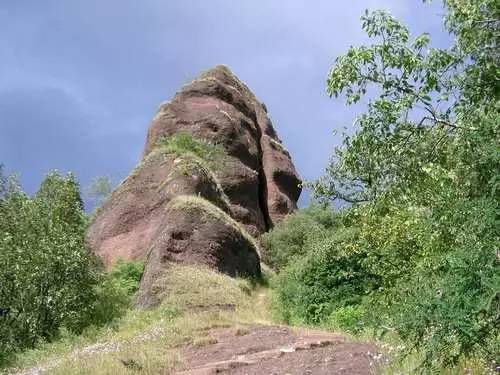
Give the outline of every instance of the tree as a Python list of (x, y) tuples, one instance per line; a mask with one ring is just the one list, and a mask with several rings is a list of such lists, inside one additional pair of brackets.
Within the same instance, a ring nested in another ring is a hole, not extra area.
[[(339, 57), (329, 75), (327, 85), (329, 94), (333, 97), (345, 92), (348, 104), (358, 102), (363, 95), (372, 94), (367, 112), (358, 117), (355, 135), (344, 139), (343, 146), (337, 149), (327, 169), (325, 176), (311, 185), (317, 196), (322, 199), (341, 199), (352, 203), (371, 201), (390, 187), (406, 188), (414, 183), (426, 178), (429, 169), (435, 169), (436, 164), (443, 165), (450, 161), (448, 147), (460, 148), (456, 143), (476, 136), (481, 130), (478, 121), (485, 116), (494, 117), (498, 115), (499, 76), (499, 58), (498, 40), (499, 10), (498, 1), (447, 1), (450, 10), (446, 23), (450, 31), (456, 33), (457, 43), (447, 51), (429, 48), (430, 37), (425, 33), (410, 41), (409, 30), (389, 15), (381, 11), (366, 14), (362, 17), (363, 27), (369, 36), (377, 39), (378, 43), (368, 46), (350, 48), (346, 55)], [(491, 145), (491, 139), (484, 138)]]
[(113, 188), (113, 184), (110, 178), (105, 176), (101, 176), (93, 179), (92, 181), (85, 191), (85, 196), (93, 202), (95, 206), (99, 207), (109, 195)]
[[(462, 357), (477, 355), (491, 360), (498, 353), (500, 309), (500, 283), (497, 252), (500, 235), (498, 216), (500, 197), (500, 128), (500, 62), (499, 49), (500, 3), (496, 1), (449, 0), (444, 3), (449, 10), (444, 23), (457, 42), (447, 50), (430, 48), (430, 37), (426, 33), (412, 39), (406, 27), (384, 11), (366, 12), (362, 18), (363, 28), (375, 41), (373, 45), (350, 48), (345, 55), (338, 57), (328, 77), (327, 88), (331, 96), (345, 94), (348, 104), (356, 103), (366, 94), (369, 99), (367, 111), (358, 117), (353, 135), (345, 137), (343, 145), (336, 149), (324, 177), (310, 184), (317, 198), (326, 201), (339, 199), (352, 203), (348, 216), (357, 218), (349, 225), (360, 230), (340, 251), (331, 246), (331, 257), (350, 248), (362, 249), (365, 255), (359, 264), (377, 280), (377, 287), (358, 293), (369, 295), (367, 312), (372, 312), (370, 325), (390, 327), (406, 342), (409, 350), (421, 350), (424, 355), (423, 365), (429, 367), (452, 366)], [(328, 278), (348, 272), (336, 265), (329, 272), (321, 271)], [(358, 252), (346, 253), (349, 260), (356, 258)], [(309, 278), (310, 269), (302, 272)]]
[(6, 192), (7, 186), (7, 179), (4, 173), (4, 168), (3, 164), (0, 164), (0, 197), (3, 197)]
[(72, 175), (63, 177), (54, 172), (48, 175), (42, 183), (38, 192), (31, 198), (12, 182), (0, 200), (0, 281), (0, 307), (3, 313), (0, 319), (0, 361), (5, 360), (10, 353), (23, 348), (32, 347), (40, 340), (51, 340), (57, 336), (60, 326), (78, 332), (88, 323), (87, 318), (95, 298), (94, 288), (98, 280), (92, 258), (85, 245), (86, 218), (84, 213), (77, 183)]

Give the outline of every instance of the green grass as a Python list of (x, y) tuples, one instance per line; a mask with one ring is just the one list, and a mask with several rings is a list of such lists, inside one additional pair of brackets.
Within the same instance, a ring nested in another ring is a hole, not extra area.
[[(152, 310), (129, 310), (127, 314), (112, 325), (97, 329), (90, 329), (80, 336), (64, 335), (58, 342), (43, 344), (37, 349), (19, 354), (14, 365), (18, 370), (39, 367), (51, 374), (126, 374), (130, 373), (155, 374), (174, 369), (183, 363), (177, 347), (187, 344), (204, 345), (207, 329), (218, 327), (244, 327), (249, 324), (270, 322), (267, 313), (267, 307), (262, 298), (262, 287), (244, 279), (235, 279), (206, 268), (189, 266), (173, 265), (166, 276), (169, 287), (169, 292), (160, 306)], [(231, 305), (233, 309), (221, 309), (220, 305)]]
[(173, 135), (168, 137), (164, 137), (159, 140), (157, 147), (161, 148), (164, 152), (178, 156), (190, 155), (194, 155), (199, 159), (203, 160), (211, 170), (217, 170), (223, 168), (223, 161), (225, 154), (224, 148), (220, 145), (212, 144), (205, 140), (195, 138), (192, 134), (182, 131), (176, 133)]
[(180, 157), (179, 161), (175, 165), (175, 166), (179, 172), (188, 175), (192, 173), (202, 173), (209, 182), (214, 186), (224, 205), (229, 209), (229, 199), (223, 190), (218, 180), (210, 167), (210, 164), (201, 158), (194, 154), (188, 153)]
[(204, 140), (197, 139), (187, 132), (179, 132), (169, 137), (165, 137), (161, 138), (151, 152), (139, 162), (127, 178), (121, 182), (117, 189), (127, 180), (135, 177), (144, 166), (149, 164), (159, 158), (163, 158), (167, 155), (174, 155), (179, 157), (186, 156), (192, 161), (192, 164), (202, 168), (211, 172), (220, 169), (223, 165), (225, 154), (223, 147), (219, 145), (214, 145)]

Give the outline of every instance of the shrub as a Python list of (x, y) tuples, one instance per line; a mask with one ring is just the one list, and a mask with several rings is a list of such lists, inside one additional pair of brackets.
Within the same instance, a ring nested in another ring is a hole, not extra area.
[(134, 295), (138, 288), (144, 269), (144, 263), (139, 261), (128, 261), (126, 262), (122, 259), (118, 259), (113, 268), (108, 272), (102, 275), (99, 283), (95, 289), (96, 297), (89, 318), (89, 323), (96, 326), (99, 326), (109, 322), (123, 315), (130, 306)]
[(264, 253), (264, 262), (271, 267), (279, 270), (283, 267), (295, 257), (299, 255), (304, 255), (303, 247), (308, 235), (312, 232), (332, 228), (336, 225), (339, 220), (337, 216), (333, 214), (332, 210), (327, 206), (314, 204), (309, 207), (287, 217), (276, 225), (273, 230), (265, 234), (261, 237), (266, 250)]
[(93, 288), (97, 282), (97, 276), (94, 270), (91, 257), (85, 246), (84, 239), (86, 227), (86, 218), (84, 213), (77, 183), (72, 175), (63, 177), (56, 173), (51, 173), (45, 179), (36, 195), (32, 199), (23, 193), (13, 178), (0, 200), (0, 278), (0, 307), (2, 311), (0, 318), (0, 361), (6, 360), (9, 354), (16, 350), (34, 346), (39, 340), (52, 340), (57, 334), (60, 327), (64, 326), (73, 331), (80, 331), (87, 323), (84, 318), (87, 314), (94, 299)]
[(421, 244), (422, 250), (430, 248), (435, 251), (427, 255), (421, 252), (422, 258), (406, 277), (401, 278), (397, 288), (390, 289), (386, 296), (387, 323), (392, 325), (401, 338), (406, 341), (409, 351), (416, 349), (423, 353), (425, 366), (436, 369), (451, 366), (459, 361), (464, 355), (495, 360), (500, 350), (500, 333), (498, 329), (500, 306), (500, 276), (497, 257), (498, 233), (495, 204), (492, 200), (458, 200), (434, 217), (429, 218), (436, 229), (433, 242)]
[[(280, 272), (273, 282), (279, 316), (285, 321), (296, 323), (317, 324), (358, 333), (366, 328), (379, 333), (393, 331), (405, 342), (406, 352), (420, 351), (425, 368), (436, 370), (452, 366), (465, 356), (494, 359), (499, 350), (498, 312), (500, 308), (500, 282), (497, 257), (498, 231), (494, 199), (472, 200), (449, 196), (449, 191), (442, 189), (441, 193), (449, 199), (438, 199), (432, 210), (408, 206), (387, 205), (383, 198), (376, 203), (350, 209), (338, 215), (341, 223), (333, 228), (318, 230), (314, 224), (296, 246), (303, 256), (293, 258)], [(294, 226), (294, 221), (288, 220), (283, 225)]]
[(342, 227), (335, 230), (325, 230), (317, 231), (308, 236), (302, 248), (305, 255), (301, 258), (297, 257), (284, 268), (275, 279), (276, 298), (279, 304), (280, 315), (284, 320), (295, 323), (318, 324), (323, 323), (334, 310), (348, 306), (360, 304), (367, 291), (375, 288), (379, 284), (376, 275), (372, 275), (364, 262), (368, 254), (362, 245), (354, 241), (359, 235), (359, 229)]
[(164, 148), (167, 153), (171, 153), (180, 156), (188, 154), (191, 154), (202, 160), (213, 170), (220, 169), (223, 157), (224, 157), (224, 150), (222, 146), (212, 144), (204, 140), (197, 139), (191, 134), (187, 132), (178, 132), (171, 136), (162, 138), (159, 142), (159, 146)]
[(356, 333), (360, 333), (363, 329), (363, 319), (365, 315), (365, 311), (363, 307), (359, 305), (355, 306), (351, 305), (340, 307), (332, 311), (328, 318), (326, 322), (327, 326), (332, 329), (340, 329), (351, 332)]

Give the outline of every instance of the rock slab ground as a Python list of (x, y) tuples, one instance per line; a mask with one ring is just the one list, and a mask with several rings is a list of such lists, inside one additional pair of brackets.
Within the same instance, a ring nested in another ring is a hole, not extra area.
[(344, 335), (280, 326), (256, 325), (246, 328), (214, 330), (207, 333), (207, 345), (200, 347), (190, 347), (185, 349), (183, 353), (185, 368), (173, 374), (178, 375), (212, 375), (216, 374), (261, 375), (268, 374), (283, 375), (287, 374), (294, 375), (322, 375), (330, 374), (363, 375), (373, 374), (378, 364), (383, 360), (375, 344), (348, 340)]

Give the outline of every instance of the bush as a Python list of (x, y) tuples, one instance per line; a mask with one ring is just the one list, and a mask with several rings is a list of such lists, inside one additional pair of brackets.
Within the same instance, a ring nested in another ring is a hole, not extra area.
[(406, 277), (401, 279), (397, 288), (390, 290), (386, 295), (388, 316), (387, 322), (392, 325), (401, 338), (407, 342), (409, 350), (417, 349), (424, 354), (424, 365), (436, 369), (456, 364), (463, 355), (474, 356), (499, 361), (496, 357), (500, 351), (500, 333), (498, 329), (500, 306), (500, 276), (497, 257), (498, 235), (495, 204), (492, 200), (477, 200), (473, 201), (459, 200), (445, 211), (440, 212), (438, 217), (430, 218), (437, 229), (439, 234), (432, 244), (422, 243), (422, 249), (430, 245), (434, 252), (424, 257)]
[[(448, 196), (450, 192), (443, 188), (441, 192), (449, 199), (438, 199), (432, 210), (410, 206), (387, 205), (383, 197), (376, 203), (350, 209), (337, 215), (339, 224), (332, 228), (318, 230), (316, 225), (303, 229), (305, 234), (295, 245), (299, 254), (282, 269), (273, 282), (279, 316), (287, 322), (313, 324), (359, 333), (366, 328), (379, 333), (394, 331), (405, 342), (408, 354), (416, 350), (422, 354), (423, 365), (435, 370), (453, 366), (464, 356), (494, 359), (499, 350), (498, 313), (500, 309), (500, 281), (497, 256), (498, 230), (494, 199), (471, 200)], [(285, 233), (293, 231), (294, 220), (287, 220), (279, 230)], [(289, 250), (288, 243), (282, 242), (288, 247), (277, 250), (279, 254)]]
[(283, 267), (296, 256), (304, 255), (303, 247), (306, 240), (310, 233), (316, 231), (333, 228), (339, 220), (337, 216), (333, 214), (332, 210), (327, 206), (314, 204), (309, 207), (287, 217), (276, 225), (273, 230), (265, 234), (261, 237), (266, 250), (263, 255), (264, 262), (271, 267), (278, 270)]
[(282, 318), (286, 321), (294, 323), (317, 324), (323, 324), (334, 310), (348, 306), (360, 304), (367, 291), (375, 288), (378, 283), (377, 277), (371, 274), (364, 262), (367, 256), (366, 250), (354, 241), (359, 235), (359, 229), (341, 227), (334, 230), (315, 231), (306, 238), (302, 250), (305, 255), (301, 258), (297, 257), (281, 271), (275, 280), (276, 298), (279, 304), (279, 311)]
[(109, 272), (102, 275), (99, 283), (95, 289), (96, 298), (89, 317), (89, 321), (92, 325), (99, 326), (109, 322), (123, 315), (130, 306), (134, 295), (138, 290), (140, 281), (144, 270), (144, 263), (139, 261), (130, 261), (126, 262), (122, 259), (118, 259), (115, 265)]
[(350, 305), (342, 307), (332, 311), (327, 320), (326, 325), (331, 329), (340, 329), (354, 333), (359, 333), (363, 331), (363, 319), (366, 313), (363, 307), (358, 305), (356, 306)]
[(64, 326), (73, 331), (81, 331), (87, 323), (84, 318), (88, 313), (95, 297), (93, 291), (98, 279), (91, 257), (85, 246), (84, 239), (86, 227), (86, 218), (84, 213), (77, 183), (72, 175), (63, 177), (56, 173), (51, 173), (46, 177), (37, 193), (32, 199), (22, 192), (15, 180), (11, 178), (0, 199), (0, 281), (0, 306), (2, 313), (0, 317), (0, 362), (6, 360), (9, 354), (17, 350), (34, 346), (39, 340), (52, 340), (57, 334), (60, 327)]

